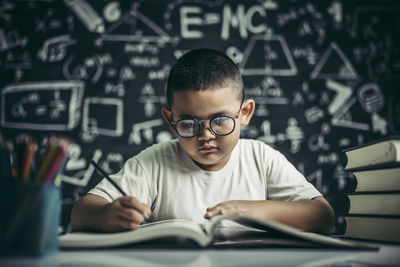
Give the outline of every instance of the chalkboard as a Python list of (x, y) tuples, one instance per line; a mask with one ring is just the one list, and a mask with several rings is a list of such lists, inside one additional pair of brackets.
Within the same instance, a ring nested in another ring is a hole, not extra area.
[(166, 1), (104, 1), (76, 0), (50, 1), (0, 1), (0, 47), (1, 133), (12, 141), (19, 133), (27, 133), (40, 140), (52, 135), (67, 136), (75, 142), (63, 178), (63, 225), (67, 227), (70, 208), (75, 201), (99, 181), (100, 177), (88, 163), (92, 158), (110, 173), (118, 171), (127, 159), (152, 144), (174, 138), (159, 114), (166, 102), (164, 95), (166, 80), (172, 64), (185, 52), (195, 48), (206, 47), (218, 49), (228, 54), (240, 68), (244, 80), (246, 97), (256, 100), (256, 109), (251, 124), (242, 131), (242, 137), (259, 139), (281, 151), (328, 199), (338, 214), (336, 224), (338, 233), (343, 230), (343, 195), (354, 189), (354, 178), (343, 169), (345, 161), (343, 149), (392, 134), (400, 134), (400, 3), (394, 0), (370, 1), (297, 1), (293, 0), (215, 1), (184, 0)]

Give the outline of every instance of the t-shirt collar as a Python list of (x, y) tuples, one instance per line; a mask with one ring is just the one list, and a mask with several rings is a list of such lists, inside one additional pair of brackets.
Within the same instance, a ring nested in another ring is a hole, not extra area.
[(215, 171), (206, 171), (199, 167), (189, 156), (183, 149), (179, 143), (179, 151), (182, 161), (184, 165), (192, 176), (196, 178), (202, 179), (206, 181), (219, 181), (229, 176), (229, 175), (234, 169), (234, 168), (238, 166), (239, 158), (239, 140), (233, 150), (228, 161), (224, 167), (219, 170)]

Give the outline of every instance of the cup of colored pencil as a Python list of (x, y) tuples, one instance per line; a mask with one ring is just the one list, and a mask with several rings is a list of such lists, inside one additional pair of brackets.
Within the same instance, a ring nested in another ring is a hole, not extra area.
[(47, 255), (58, 251), (58, 235), (60, 211), (61, 210), (60, 189), (61, 180), (60, 176), (68, 158), (68, 154), (72, 143), (69, 139), (52, 136), (40, 145), (30, 136), (25, 134), (20, 135), (12, 142), (7, 141), (0, 135), (0, 149), (1, 163), (0, 184), (0, 255), (15, 256), (38, 256)]

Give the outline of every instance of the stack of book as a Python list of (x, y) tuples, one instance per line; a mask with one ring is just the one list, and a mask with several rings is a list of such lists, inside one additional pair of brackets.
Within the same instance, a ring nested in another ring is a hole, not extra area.
[(346, 230), (343, 237), (400, 243), (400, 136), (391, 136), (364, 145), (351, 148), (344, 151), (347, 157), (347, 161), (345, 169), (352, 172), (355, 177), (357, 182), (357, 186), (354, 193), (348, 194), (350, 204), (349, 213), (345, 216), (346, 224)]

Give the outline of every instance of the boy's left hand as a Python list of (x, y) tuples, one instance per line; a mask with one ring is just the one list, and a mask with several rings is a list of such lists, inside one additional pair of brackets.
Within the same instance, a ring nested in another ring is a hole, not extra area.
[(235, 200), (231, 200), (229, 201), (223, 202), (216, 205), (217, 206), (207, 208), (207, 212), (205, 213), (204, 218), (209, 219), (217, 215), (239, 214), (242, 215), (251, 215), (257, 204), (257, 201)]
[(204, 218), (209, 219), (217, 215), (221, 215), (236, 214), (255, 217), (266, 220), (271, 220), (286, 224), (303, 230), (304, 231), (328, 234), (333, 231), (334, 223), (334, 212), (328, 202), (321, 196), (320, 196), (313, 199), (293, 201), (256, 200), (233, 200), (222, 202), (212, 207), (207, 208)]

